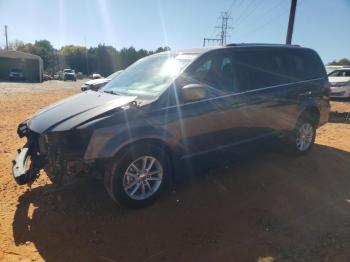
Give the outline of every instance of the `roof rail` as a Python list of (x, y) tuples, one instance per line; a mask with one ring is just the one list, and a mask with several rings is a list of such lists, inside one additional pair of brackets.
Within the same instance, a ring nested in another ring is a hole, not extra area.
[(291, 46), (300, 47), (300, 45), (289, 45), (283, 44), (267, 43), (232, 43), (225, 45), (228, 46), (260, 46), (258, 45), (264, 46), (268, 45), (269, 46)]

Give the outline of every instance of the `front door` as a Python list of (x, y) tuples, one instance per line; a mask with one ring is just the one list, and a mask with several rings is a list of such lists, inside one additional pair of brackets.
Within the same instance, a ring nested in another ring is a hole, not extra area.
[[(241, 139), (244, 131), (237, 122), (244, 121), (244, 113), (240, 108), (236, 108), (235, 100), (235, 95), (238, 91), (233, 69), (233, 63), (231, 53), (226, 50), (217, 50), (210, 52), (202, 57), (186, 70), (180, 86), (178, 111), (179, 117), (178, 125), (181, 138), (181, 143), (188, 151), (188, 155), (199, 155), (220, 149), (226, 147), (233, 142)], [(196, 101), (184, 101), (181, 96), (181, 88), (186, 85), (195, 83), (204, 85), (207, 98)]]

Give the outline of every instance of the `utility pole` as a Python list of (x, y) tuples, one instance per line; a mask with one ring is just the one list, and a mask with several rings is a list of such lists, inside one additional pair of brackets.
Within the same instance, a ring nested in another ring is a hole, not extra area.
[(226, 45), (227, 36), (227, 30), (233, 28), (228, 25), (228, 21), (232, 19), (230, 15), (230, 12), (224, 11), (226, 12), (221, 12), (221, 16), (218, 18), (221, 19), (221, 25), (215, 27), (221, 29), (220, 35), (221, 43), (222, 47), (224, 45)]
[(297, 4), (297, 0), (291, 0), (291, 5), (289, 18), (288, 29), (286, 39), (286, 43), (287, 45), (291, 45), (293, 32), (295, 16), (296, 8)]
[(8, 40), (7, 29), (7, 25), (5, 25), (5, 31), (6, 45), (6, 50), (8, 50)]
[(86, 73), (88, 76), (89, 72), (89, 67), (88, 56), (88, 52), (86, 44), (86, 38), (84, 35), (84, 40), (85, 52), (86, 66)]
[(220, 29), (219, 38), (204, 38), (203, 41), (203, 45), (205, 48), (206, 44), (208, 44), (212, 43), (217, 44), (222, 46), (226, 45), (226, 43), (228, 35), (227, 33), (228, 29), (232, 29), (231, 25), (230, 27), (229, 24), (229, 20), (231, 20), (232, 19), (230, 13), (231, 12), (224, 11), (226, 12), (221, 12), (221, 14), (219, 18), (221, 20), (221, 24), (215, 27)]
[(214, 46), (216, 42), (217, 43), (220, 45), (222, 44), (222, 39), (214, 38), (204, 38), (203, 41), (203, 47), (208, 46), (206, 45), (210, 46), (210, 43), (214, 43)]

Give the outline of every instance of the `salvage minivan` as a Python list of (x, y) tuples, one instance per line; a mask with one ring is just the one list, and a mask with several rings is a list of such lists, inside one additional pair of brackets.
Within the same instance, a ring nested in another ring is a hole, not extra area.
[(330, 91), (327, 74), (319, 55), (311, 49), (288, 45), (258, 44), (231, 44), (224, 47), (171, 51), (152, 55), (138, 60), (97, 92), (87, 91), (67, 98), (40, 111), (18, 126), (18, 136), (27, 138), (26, 144), (20, 149), (13, 163), (13, 175), (18, 184), (32, 183), (38, 176), (41, 169), (45, 169), (48, 176), (54, 183), (59, 183), (78, 174), (103, 174), (105, 187), (112, 199), (127, 207), (143, 207), (155, 201), (175, 174), (174, 169), (182, 160), (270, 137), (282, 137), (286, 146), (297, 155), (306, 154), (315, 142), (316, 129), (328, 121), (330, 106)]

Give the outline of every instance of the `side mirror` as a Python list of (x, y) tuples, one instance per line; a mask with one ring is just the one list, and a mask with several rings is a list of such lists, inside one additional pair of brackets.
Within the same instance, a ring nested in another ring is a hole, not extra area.
[(187, 102), (200, 100), (205, 99), (208, 97), (205, 86), (200, 84), (187, 84), (189, 85), (185, 85), (182, 89), (182, 96), (184, 101)]

